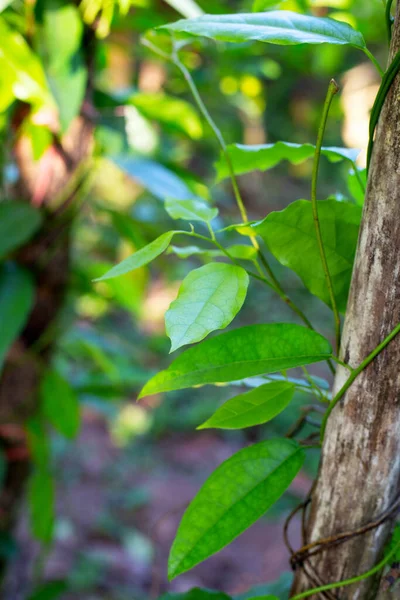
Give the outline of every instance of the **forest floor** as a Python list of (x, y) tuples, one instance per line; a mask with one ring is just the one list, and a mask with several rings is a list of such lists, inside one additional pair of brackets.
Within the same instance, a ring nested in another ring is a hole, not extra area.
[[(283, 510), (259, 521), (220, 553), (169, 584), (166, 577), (168, 553), (180, 519), (186, 507), (209, 472), (240, 447), (209, 432), (165, 436), (150, 445), (137, 442), (132, 446), (117, 448), (110, 437), (107, 419), (89, 410), (85, 416), (83, 428), (77, 443), (60, 453), (57, 462), (58, 489), (57, 494), (58, 513), (55, 542), (45, 561), (42, 576), (45, 580), (62, 578), (67, 580), (70, 591), (62, 598), (73, 600), (156, 598), (166, 591), (182, 592), (196, 586), (218, 589), (231, 594), (239, 594), (251, 587), (278, 578), (281, 573), (288, 570), (288, 553), (283, 542), (282, 532), (285, 515)], [(302, 475), (293, 482), (292, 493), (299, 498), (306, 493), (309, 483), (308, 478)], [(293, 544), (299, 545), (299, 524), (295, 523), (292, 530)]]

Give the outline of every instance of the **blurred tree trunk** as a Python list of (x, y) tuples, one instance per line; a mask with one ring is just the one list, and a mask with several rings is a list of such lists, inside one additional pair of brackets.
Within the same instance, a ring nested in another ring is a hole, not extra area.
[[(49, 363), (57, 337), (57, 322), (70, 278), (70, 233), (76, 201), (85, 178), (81, 171), (82, 164), (90, 158), (92, 147), (92, 125), (86, 117), (78, 116), (71, 124), (66, 134), (60, 139), (55, 139), (53, 144), (38, 161), (34, 160), (28, 139), (15, 136), (12, 150), (19, 172), (19, 179), (10, 193), (16, 199), (42, 206), (45, 216), (42, 228), (28, 244), (19, 250), (15, 260), (32, 274), (35, 284), (35, 299), (34, 306), (24, 330), (9, 352), (0, 376), (0, 443), (6, 459), (6, 468), (4, 485), (0, 492), (0, 539), (9, 537), (14, 525), (30, 468), (30, 461), (25, 439), (24, 422), (38, 411), (38, 391), (44, 366)], [(25, 598), (23, 588), (27, 567), (26, 552), (21, 552), (15, 559), (17, 565), (1, 596), (8, 599)], [(90, 32), (86, 39), (88, 63), (92, 63), (93, 47), (93, 38)], [(15, 112), (15, 126), (24, 117), (27, 109), (25, 105), (21, 105)], [(7, 557), (0, 554), (0, 571), (3, 576), (7, 566)], [(85, 103), (90, 108), (91, 82), (90, 75)]]
[[(356, 529), (374, 521), (388, 509), (400, 495), (400, 335), (390, 344), (357, 379), (333, 411), (328, 424), (323, 447), (320, 471), (312, 496), (306, 531), (306, 543)], [(368, 181), (366, 200), (342, 341), (341, 354), (344, 360), (355, 368), (379, 344), (400, 321), (400, 79), (398, 75), (386, 99), (378, 125)], [(380, 560), (393, 525), (393, 520), (387, 520), (378, 528), (326, 549), (305, 563), (305, 568), (320, 584), (351, 578), (368, 570)], [(381, 573), (360, 583), (342, 588), (317, 597), (336, 598), (343, 600), (361, 600), (398, 598), (398, 592), (386, 591), (380, 583)], [(295, 593), (315, 587), (315, 583), (298, 566), (293, 591)], [(391, 59), (400, 48), (400, 4), (398, 4), (390, 53)], [(335, 391), (340, 388), (349, 374), (341, 367), (336, 374)]]

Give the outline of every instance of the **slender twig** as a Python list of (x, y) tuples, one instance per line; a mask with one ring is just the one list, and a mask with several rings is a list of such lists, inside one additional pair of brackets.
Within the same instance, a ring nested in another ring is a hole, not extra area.
[(348, 371), (353, 372), (354, 370), (350, 365), (341, 360), (337, 357), (333, 355), (332, 356), (332, 360), (333, 360), (339, 365), (347, 369)]
[[(243, 222), (248, 223), (247, 213), (240, 192), (229, 152), (222, 134), (220, 130), (212, 118), (199, 93), (195, 84), (188, 70), (180, 60), (175, 47), (171, 56), (159, 48), (147, 39), (143, 37), (142, 44), (167, 61), (171, 62), (180, 70), (186, 81), (191, 91), (195, 101), (200, 111), (215, 135), (218, 141), (224, 156), (226, 160), (230, 176), (235, 197)], [(287, 296), (279, 282), (275, 276), (264, 254), (262, 253), (255, 236), (250, 236), (252, 244), (256, 248), (261, 261), (267, 273), (271, 279), (270, 281), (260, 275), (248, 272), (252, 276), (263, 281), (278, 294), (281, 298), (299, 317), (309, 329), (315, 330), (311, 323), (302, 310)], [(327, 362), (330, 369), (333, 374), (335, 373), (335, 368), (329, 359)], [(222, 246), (218, 247), (232, 260), (228, 253), (224, 250)]]
[(331, 583), (303, 592), (292, 597), (291, 600), (299, 600), (323, 592), (339, 588), (357, 583), (372, 576), (382, 570), (391, 559), (400, 549), (400, 542), (398, 542), (386, 556), (375, 566), (366, 572), (358, 576), (341, 581)]
[(363, 50), (366, 55), (371, 61), (379, 72), (380, 76), (383, 76), (384, 72), (377, 60), (369, 50), (365, 47)]
[(324, 416), (321, 428), (321, 442), (323, 439), (328, 419), (333, 409), (358, 376), (375, 358), (396, 336), (400, 331), (400, 322), (392, 331), (362, 362), (356, 369), (354, 369), (345, 383), (332, 400)]
[(332, 79), (329, 85), (328, 90), (318, 131), (317, 140), (315, 151), (311, 187), (311, 198), (314, 222), (318, 247), (332, 308), (334, 314), (336, 346), (337, 353), (339, 353), (340, 341), (340, 318), (336, 302), (332, 281), (326, 256), (318, 214), (317, 191), (317, 183), (322, 144), (330, 107), (334, 96), (339, 90), (337, 83)]
[(394, 0), (386, 0), (385, 13), (386, 24), (388, 40), (389, 45), (390, 45), (392, 37), (392, 27), (393, 19), (391, 13), (391, 9), (393, 1)]

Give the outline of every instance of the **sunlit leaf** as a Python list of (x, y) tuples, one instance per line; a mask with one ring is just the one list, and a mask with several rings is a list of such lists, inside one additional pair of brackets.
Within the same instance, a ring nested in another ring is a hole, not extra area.
[(260, 518), (283, 494), (299, 471), (304, 461), (304, 452), (295, 441), (284, 439), (276, 439), (267, 441), (245, 448), (220, 465), (207, 480), (187, 509), (182, 519), (169, 557), (168, 574), (170, 579), (190, 569), (224, 547)]
[(32, 280), (29, 274), (13, 264), (3, 264), (0, 269), (0, 368), (10, 347), (22, 330), (27, 320), (33, 305), (34, 297), (34, 288)]
[(166, 330), (171, 340), (171, 352), (182, 346), (200, 341), (213, 331), (225, 328), (232, 321), (243, 305), (246, 295), (249, 279), (245, 270), (240, 267), (223, 263), (211, 263), (190, 272), (183, 282), (179, 291), (177, 299), (171, 304), (165, 316)]
[(68, 438), (72, 438), (76, 436), (79, 430), (80, 424), (80, 409), (78, 400), (75, 393), (67, 381), (53, 369), (47, 371), (41, 383), (40, 393), (42, 402), (41, 406), (43, 414), (59, 433)]
[(152, 242), (136, 252), (115, 266), (101, 277), (94, 280), (96, 281), (100, 281), (123, 275), (141, 267), (151, 262), (167, 249), (173, 237), (178, 232), (174, 231), (170, 231), (161, 235)]
[(165, 0), (168, 4), (185, 17), (190, 18), (196, 17), (203, 14), (203, 11), (197, 3), (193, 0)]
[(29, 204), (24, 202), (9, 201), (0, 202), (0, 258), (4, 258), (8, 254), (27, 242), (39, 228), (42, 222), (42, 218), (40, 212)]
[(221, 334), (187, 350), (174, 360), (168, 369), (157, 374), (146, 384), (141, 392), (140, 397), (152, 394), (186, 388), (204, 384), (211, 384), (238, 380), (257, 375), (280, 371), (286, 369), (324, 360), (331, 356), (331, 347), (328, 341), (319, 334), (299, 325), (283, 323), (272, 323), (247, 326)]
[(197, 198), (183, 200), (172, 198), (166, 198), (165, 203), (165, 208), (169, 215), (174, 219), (181, 219), (191, 221), (198, 221), (211, 222), (218, 214), (218, 209), (207, 204), (204, 200)]
[(192, 256), (200, 256), (206, 258), (212, 258), (225, 256), (223, 252), (217, 249), (208, 249), (195, 246), (178, 247), (178, 246), (171, 245), (166, 253), (170, 254), (174, 254), (183, 260)]
[(282, 0), (254, 0), (252, 8), (253, 12), (260, 12), (277, 6), (282, 3)]
[[(285, 159), (293, 164), (299, 164), (308, 159), (313, 157), (315, 152), (315, 146), (311, 144), (299, 144), (280, 141), (272, 144), (258, 145), (252, 145), (232, 144), (228, 146), (228, 150), (233, 166), (235, 173), (238, 175), (257, 170), (265, 171), (274, 167)], [(326, 156), (331, 162), (337, 162), (346, 159), (354, 163), (360, 152), (359, 150), (346, 148), (334, 147), (323, 147), (321, 151), (322, 155)], [(229, 170), (224, 156), (220, 156), (219, 160), (215, 165), (217, 172), (217, 179), (221, 180), (229, 176)]]
[(0, 71), (2, 74), (2, 79), (6, 78), (12, 89), (14, 96), (19, 99), (37, 106), (45, 104), (51, 104), (52, 100), (48, 89), (45, 75), (39, 59), (33, 52), (24, 38), (18, 31), (12, 29), (7, 25), (5, 20), (0, 15)]
[(197, 112), (192, 105), (179, 98), (160, 93), (138, 93), (128, 99), (128, 103), (136, 107), (146, 118), (155, 120), (174, 130), (184, 133), (194, 139), (199, 139), (202, 135), (203, 129), (201, 121)]
[(279, 10), (259, 13), (216, 15), (204, 15), (196, 18), (183, 20), (160, 27), (175, 32), (184, 33), (196, 36), (203, 36), (217, 40), (241, 43), (251, 41), (259, 41), (281, 45), (310, 44), (316, 44), (327, 43), (339, 45), (350, 45), (361, 49), (365, 49), (365, 42), (361, 33), (355, 30), (348, 24), (327, 18), (308, 16), (289, 11)]
[(271, 420), (286, 408), (289, 404), (293, 396), (295, 388), (294, 384), (283, 381), (267, 383), (248, 392), (235, 397), (226, 402), (204, 423), (197, 428), (200, 429), (213, 428), (230, 429), (239, 429), (265, 423)]
[(83, 25), (79, 10), (76, 6), (63, 0), (46, 0), (38, 4), (38, 27), (37, 34), (39, 51), (42, 58), (50, 88), (59, 108), (59, 115), (61, 127), (65, 131), (74, 117), (78, 115), (82, 104), (86, 88), (87, 74), (81, 50), (81, 46), (83, 31)]
[[(281, 264), (290, 268), (298, 274), (307, 288), (327, 304), (331, 305), (317, 242), (311, 202), (304, 200), (298, 200), (282, 211), (271, 213), (253, 229), (264, 239), (269, 249)], [(318, 201), (318, 212), (325, 251), (338, 309), (345, 313), (361, 217), (360, 207), (347, 203), (334, 200)]]
[[(226, 254), (221, 250), (217, 249), (208, 249), (196, 246), (176, 247), (178, 246), (171, 245), (168, 251), (168, 253), (174, 254), (180, 258), (184, 259), (193, 256), (197, 256), (208, 259), (219, 257), (226, 257)], [(257, 252), (256, 247), (243, 244), (234, 244), (225, 248), (232, 259), (241, 260), (248, 260), (252, 261), (256, 258)], [(249, 233), (253, 233), (251, 229)]]

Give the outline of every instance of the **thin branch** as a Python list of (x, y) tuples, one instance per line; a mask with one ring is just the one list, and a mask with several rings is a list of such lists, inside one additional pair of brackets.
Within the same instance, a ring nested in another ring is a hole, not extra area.
[(321, 151), (329, 110), (334, 96), (339, 90), (337, 83), (332, 79), (329, 85), (328, 90), (318, 131), (317, 140), (315, 151), (311, 188), (311, 198), (314, 222), (318, 247), (332, 308), (334, 315), (335, 327), (336, 347), (337, 353), (339, 353), (340, 341), (340, 318), (334, 293), (333, 286), (325, 251), (318, 214), (317, 193), (317, 183)]

